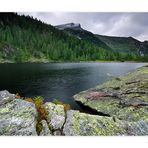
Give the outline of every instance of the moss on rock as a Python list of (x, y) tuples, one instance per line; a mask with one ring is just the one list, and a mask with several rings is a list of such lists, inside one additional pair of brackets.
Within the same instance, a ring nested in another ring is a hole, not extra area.
[(78, 111), (70, 110), (69, 112), (68, 110), (67, 118), (66, 122), (64, 126), (64, 131), (63, 129), (64, 134), (70, 136), (74, 135), (91, 136), (91, 135), (95, 136), (99, 135), (103, 136), (120, 135), (125, 135), (126, 133), (126, 131), (124, 127), (122, 127), (120, 121), (116, 122), (114, 121), (112, 117), (105, 117), (96, 115), (92, 115), (83, 113), (81, 113)]
[(17, 99), (15, 99), (11, 101), (0, 105), (0, 135), (9, 135), (7, 136), (14, 135), (26, 135), (24, 136), (31, 135), (37, 135), (36, 130), (37, 116), (38, 114), (35, 107), (32, 103)]
[[(144, 120), (148, 118), (148, 71), (148, 67), (141, 67), (143, 68), (139, 68), (136, 70), (118, 78), (113, 79), (110, 81), (104, 83), (104, 84), (96, 86), (95, 88), (90, 89), (86, 91), (80, 92), (81, 93), (75, 95), (74, 98), (76, 101), (80, 102), (86, 106), (88, 106), (91, 108), (103, 113), (108, 114), (111, 116), (115, 116), (120, 119), (122, 120), (129, 121), (135, 121)], [(99, 95), (99, 94), (103, 93), (105, 95)], [(98, 91), (98, 96), (95, 95)], [(89, 94), (93, 94), (94, 93), (94, 96)]]
[(48, 112), (47, 119), (48, 122), (50, 127), (54, 130), (56, 130), (61, 129), (65, 121), (65, 115), (64, 106), (62, 105), (55, 105), (54, 103), (48, 102), (44, 104), (44, 106), (47, 112)]

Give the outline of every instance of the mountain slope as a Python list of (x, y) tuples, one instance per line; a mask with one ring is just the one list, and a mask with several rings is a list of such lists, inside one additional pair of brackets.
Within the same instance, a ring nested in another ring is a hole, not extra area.
[(90, 32), (87, 31), (81, 28), (81, 27), (78, 23), (77, 25), (73, 24), (69, 27), (57, 29), (57, 27), (51, 26), (29, 16), (21, 16), (14, 13), (0, 13), (0, 62), (18, 62), (16, 63), (25, 62), (37, 62), (70, 61), (94, 61), (98, 60), (115, 61), (113, 60), (120, 61), (130, 60), (132, 61), (139, 60), (141, 61), (147, 59), (138, 55), (134, 53), (119, 52), (115, 51), (110, 47), (103, 41)]
[(147, 55), (148, 55), (148, 46), (147, 42), (141, 42), (131, 37), (114, 37), (108, 36), (96, 35), (96, 37), (97, 37), (111, 48), (115, 51), (124, 52), (130, 53), (131, 52), (142, 56)]
[(6, 61), (11, 62), (39, 62), (62, 61), (75, 61), (110, 60), (114, 60), (114, 56), (110, 56), (115, 54), (111, 51), (105, 51), (105, 47), (99, 46), (85, 40), (82, 40), (73, 35), (70, 34), (62, 30), (60, 30), (50, 25), (44, 23), (36, 19), (34, 19), (28, 16), (20, 16), (15, 13), (0, 13), (0, 62)]
[(83, 29), (80, 24), (71, 23), (67, 23), (69, 24), (65, 24), (56, 26), (55, 27), (61, 30), (63, 30), (69, 33), (69, 34), (74, 36), (81, 40), (85, 41), (100, 47), (106, 50), (113, 50), (108, 46), (103, 42), (103, 41), (98, 38), (92, 33), (88, 31)]
[(39, 61), (43, 60), (48, 61), (68, 61), (91, 60), (95, 59), (94, 54), (96, 54), (96, 52), (99, 52), (99, 47), (95, 46), (90, 43), (85, 42), (63, 31), (59, 30), (52, 26), (41, 22), (28, 16), (20, 16), (14, 13), (0, 13), (0, 59), (6, 60), (10, 60), (14, 62), (24, 62)]
[(105, 48), (107, 50), (111, 50), (116, 52), (123, 53), (132, 54), (140, 56), (147, 56), (148, 54), (148, 44), (145, 40), (145, 42), (141, 42), (131, 37), (118, 37), (106, 36), (94, 34), (86, 30), (82, 29), (80, 24), (68, 23), (70, 24), (64, 24), (56, 26), (57, 29), (63, 30), (81, 39), (99, 46)]

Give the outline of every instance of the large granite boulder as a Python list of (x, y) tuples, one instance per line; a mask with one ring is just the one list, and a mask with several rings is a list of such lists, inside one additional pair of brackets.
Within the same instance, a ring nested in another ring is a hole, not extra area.
[(64, 124), (65, 120), (65, 115), (64, 106), (62, 105), (57, 105), (53, 103), (49, 102), (48, 102), (44, 104), (44, 106), (48, 114), (47, 116), (47, 120), (49, 125), (51, 129), (56, 130), (61, 130)]
[(12, 135), (15, 136), (13, 135), (19, 136), (17, 135), (26, 136), (33, 135), (37, 135), (36, 131), (36, 127), (37, 117), (38, 113), (37, 112), (34, 104), (20, 99), (16, 99), (15, 96), (16, 95), (11, 94), (7, 91), (0, 91), (0, 135), (8, 135), (8, 136)]
[(85, 114), (87, 113), (80, 113), (79, 111), (69, 110), (67, 114), (67, 118), (66, 122), (64, 126), (63, 133), (67, 136), (79, 136), (77, 135), (86, 136), (95, 136), (100, 135), (104, 136), (121, 135), (126, 135), (127, 133), (125, 127), (121, 121), (116, 121), (111, 117), (107, 117), (95, 115)]
[(74, 96), (74, 99), (82, 104), (91, 108), (92, 109), (96, 110), (98, 113), (103, 114), (109, 116), (114, 116), (119, 119), (122, 120), (131, 122), (144, 121), (148, 119), (148, 67), (143, 67), (138, 69), (133, 72), (128, 73), (127, 75), (116, 78), (101, 85), (99, 85), (94, 88), (79, 93)]
[(120, 120), (114, 117), (108, 117), (104, 116), (92, 115), (84, 113), (80, 113), (79, 111), (70, 110), (69, 112), (68, 110), (66, 122), (64, 125), (63, 134), (67, 136), (128, 136), (144, 136), (148, 135), (148, 119), (146, 120), (140, 120), (136, 122), (133, 122)]
[(4, 104), (11, 101), (15, 99), (15, 95), (13, 94), (11, 94), (6, 90), (2, 91), (0, 91), (0, 105)]

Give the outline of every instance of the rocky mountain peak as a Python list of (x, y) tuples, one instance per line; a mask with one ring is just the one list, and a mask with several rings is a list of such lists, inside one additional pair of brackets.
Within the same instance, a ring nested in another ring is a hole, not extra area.
[(54, 26), (57, 28), (61, 30), (68, 29), (80, 30), (84, 30), (80, 27), (82, 26), (78, 23), (72, 23), (74, 22), (70, 23)]

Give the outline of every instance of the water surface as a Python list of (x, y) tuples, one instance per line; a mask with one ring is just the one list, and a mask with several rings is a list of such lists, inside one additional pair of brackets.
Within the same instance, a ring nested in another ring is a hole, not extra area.
[(77, 93), (84, 90), (88, 89), (104, 82), (111, 79), (110, 75), (115, 76), (119, 76), (147, 64), (141, 63), (52, 63), (50, 64), (0, 64), (0, 90), (7, 90), (13, 93), (18, 93), (24, 96), (29, 97), (42, 96), (45, 98), (45, 102), (55, 100), (53, 99), (58, 99), (62, 101), (71, 105), (73, 109), (81, 109), (79, 105), (73, 100), (72, 96)]

